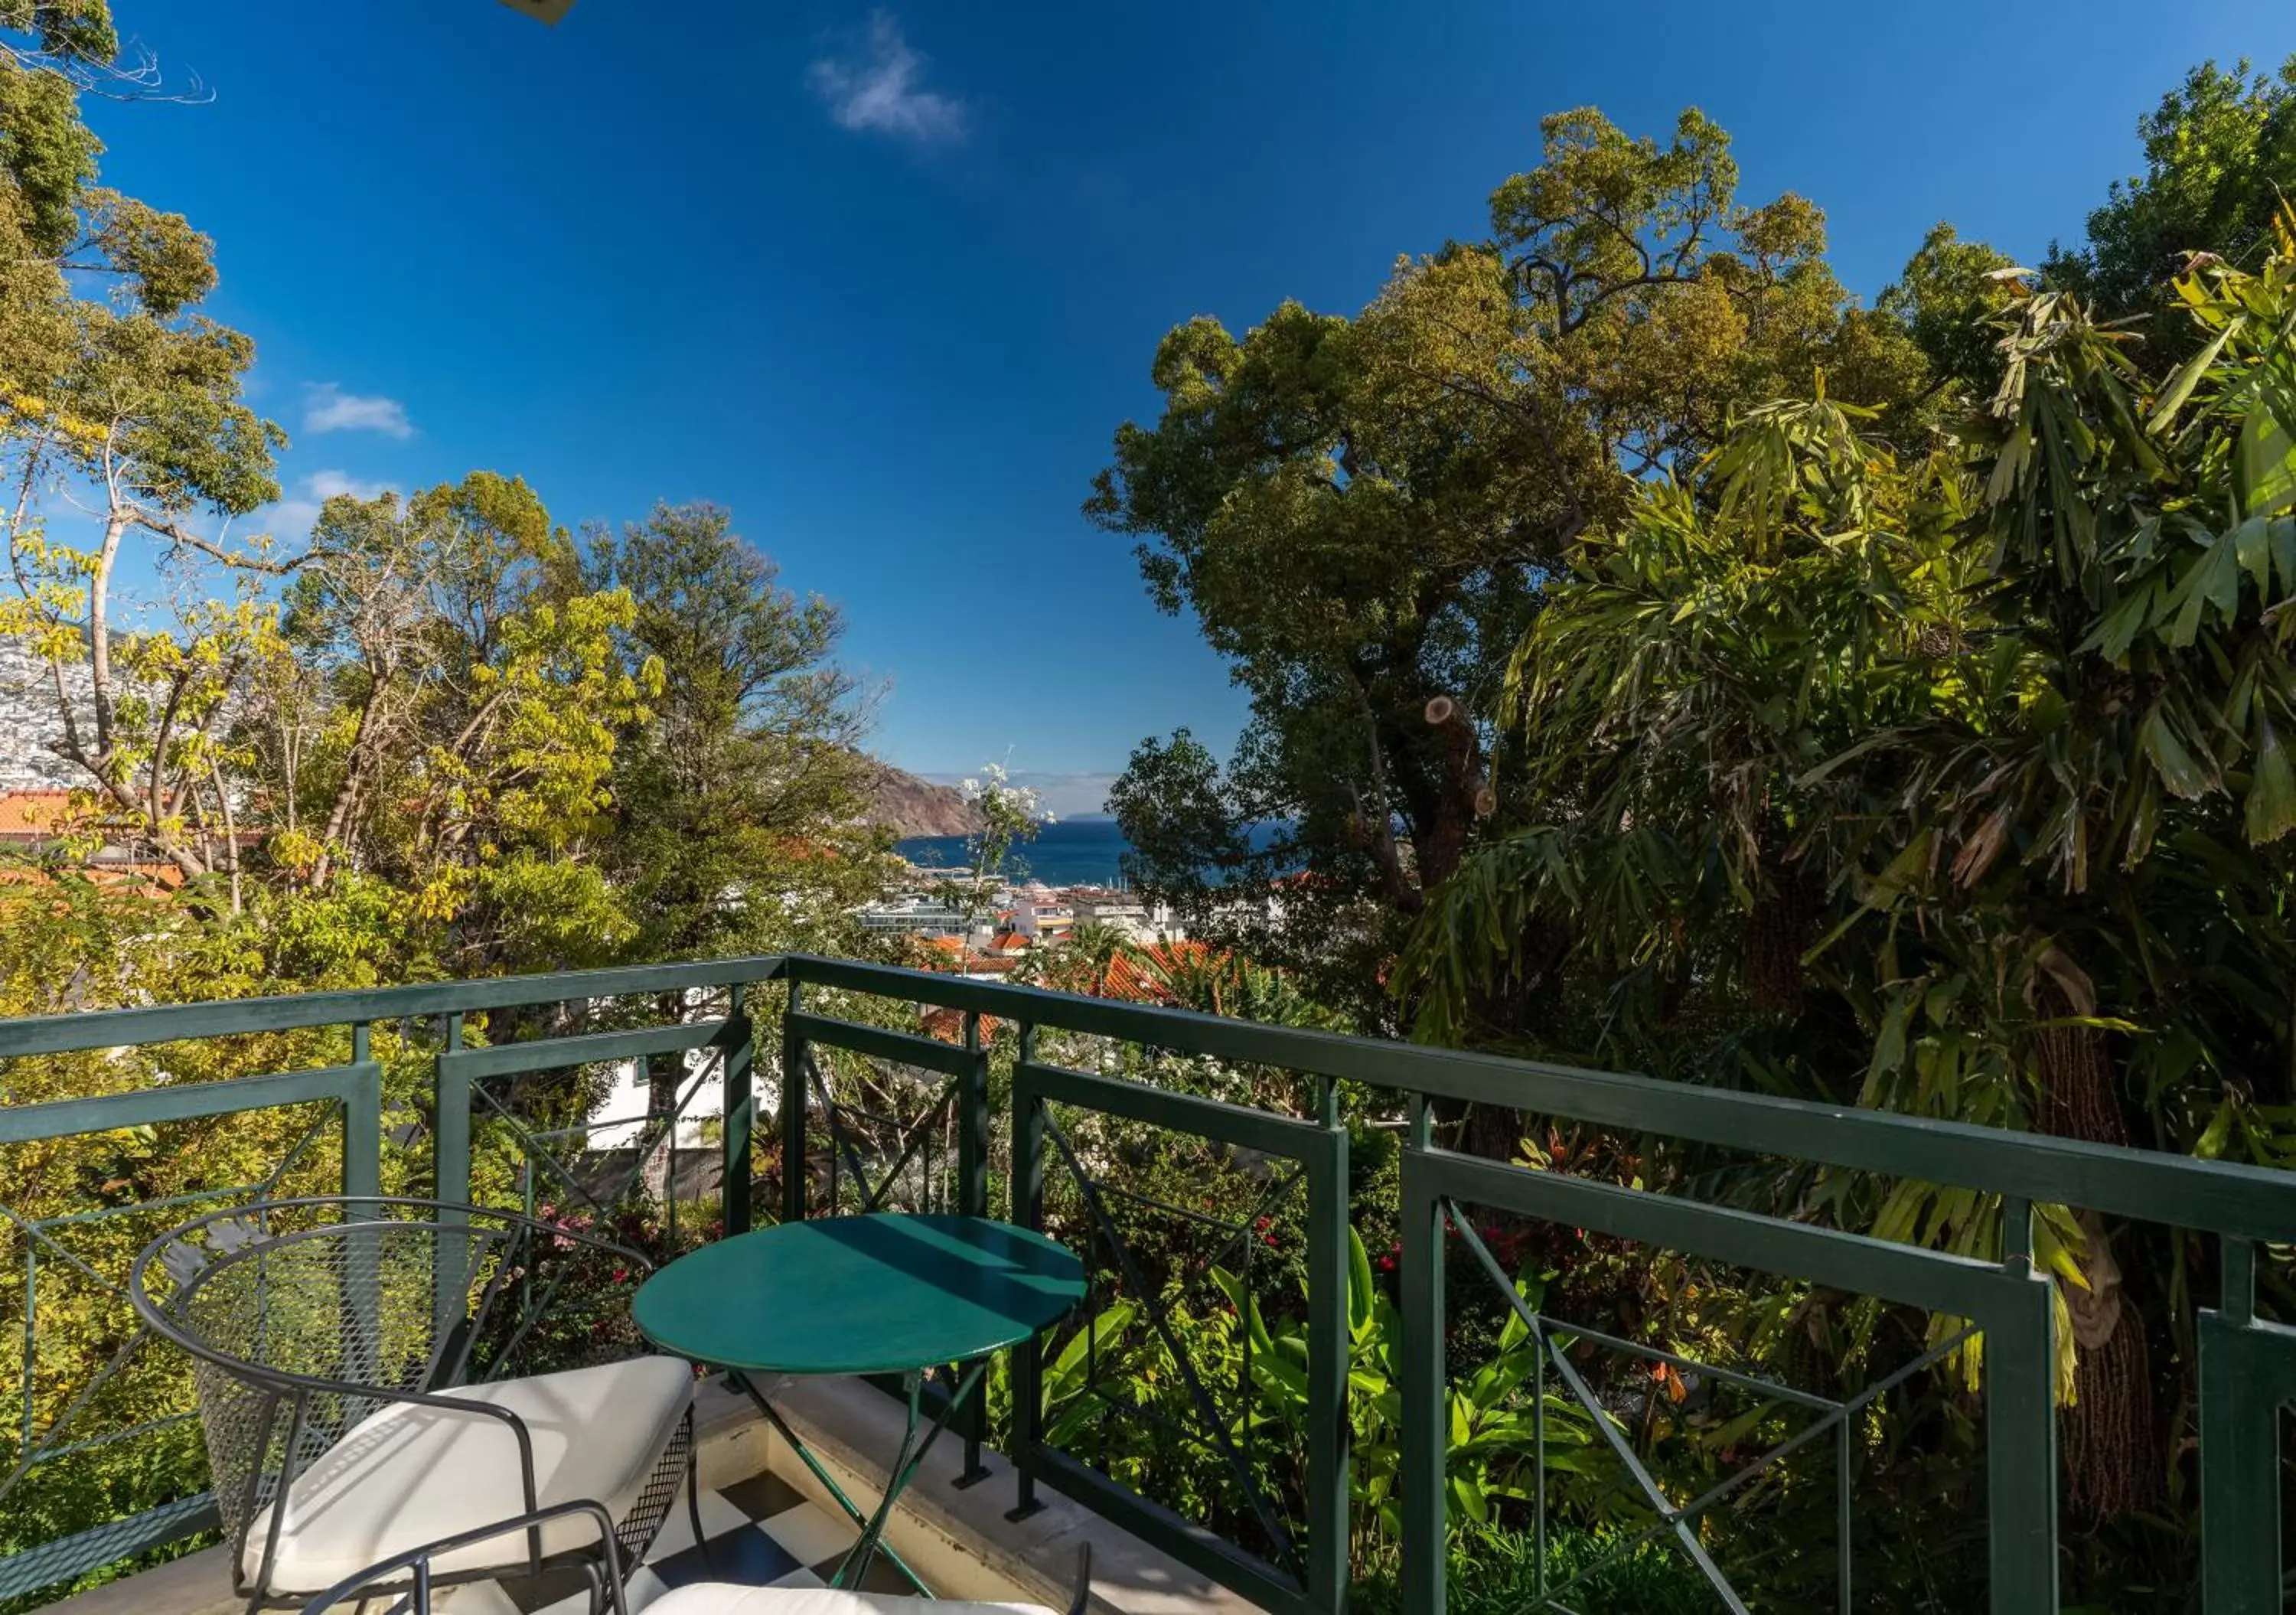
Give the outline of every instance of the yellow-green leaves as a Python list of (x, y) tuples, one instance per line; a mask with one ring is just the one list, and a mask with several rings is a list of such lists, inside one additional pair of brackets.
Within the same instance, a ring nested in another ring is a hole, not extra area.
[[(2146, 422), (2148, 430), (2158, 433), (2167, 430), (2204, 376), (2210, 371), (2225, 347), (2244, 327), (2245, 317), (2237, 316), (2226, 322), (2213, 339), (2181, 367), (2161, 395)], [(2179, 289), (2185, 289), (2188, 301), (2198, 301), (2202, 296), (2191, 276), (2180, 278)]]

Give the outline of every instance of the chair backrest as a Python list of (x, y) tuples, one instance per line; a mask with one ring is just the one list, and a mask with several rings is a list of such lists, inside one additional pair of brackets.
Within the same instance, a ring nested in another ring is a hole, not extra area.
[(432, 1391), (476, 1380), (577, 1366), (634, 1354), (644, 1348), (628, 1320), (628, 1299), (652, 1263), (571, 1220), (550, 1221), (506, 1211), (402, 1198), (315, 1196), (209, 1214), (164, 1235), (140, 1254), (130, 1275), (130, 1299), (152, 1330), (189, 1353), (218, 1513), (235, 1542), (287, 1477), (320, 1455), (398, 1393)]

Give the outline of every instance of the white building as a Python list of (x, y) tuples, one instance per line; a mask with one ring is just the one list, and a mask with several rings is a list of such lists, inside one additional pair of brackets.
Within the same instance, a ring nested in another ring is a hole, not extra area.
[[(616, 1063), (611, 1088), (591, 1110), (587, 1144), (592, 1150), (633, 1149), (642, 1142), (649, 1112), (651, 1088), (646, 1060), (630, 1060)], [(714, 1049), (686, 1050), (681, 1056), (677, 1094), (682, 1096), (693, 1086), (693, 1093), (678, 1115), (676, 1141), (681, 1149), (703, 1145), (704, 1123), (721, 1120), (725, 1110), (722, 1063)], [(753, 1085), (762, 1087), (767, 1073), (753, 1067)], [(707, 1067), (696, 1087), (694, 1073)], [(769, 1109), (761, 1103), (759, 1114), (769, 1114)]]
[(1169, 904), (1145, 902), (1137, 893), (1105, 889), (1078, 888), (1069, 892), (1070, 905), (1076, 925), (1099, 925), (1116, 931), (1136, 947), (1185, 940), (1185, 931)]

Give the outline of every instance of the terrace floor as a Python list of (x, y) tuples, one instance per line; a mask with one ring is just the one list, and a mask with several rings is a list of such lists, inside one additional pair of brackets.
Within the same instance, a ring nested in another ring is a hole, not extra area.
[[(961, 1444), (950, 1436), (933, 1447), (890, 1523), (886, 1539), (941, 1598), (1064, 1606), (1080, 1545), (1089, 1542), (1094, 1558), (1094, 1615), (1252, 1615), (1257, 1606), (1054, 1492), (1041, 1490), (1042, 1510), (1019, 1524), (1004, 1518), (1014, 1500), (1013, 1471), (1000, 1455), (984, 1454), (989, 1479), (960, 1490)], [(696, 1418), (707, 1556), (697, 1553), (683, 1496), (627, 1589), (633, 1615), (672, 1586), (702, 1579), (796, 1588), (822, 1586), (857, 1532), (745, 1398), (711, 1381), (697, 1394)], [(848, 1493), (865, 1509), (881, 1495), (883, 1461), (898, 1445), (905, 1411), (895, 1399), (859, 1381), (823, 1379), (785, 1383), (774, 1392), (776, 1406)], [(53, 1615), (229, 1615), (244, 1608), (232, 1594), (224, 1549), (212, 1548), (47, 1606)], [(440, 1615), (578, 1615), (585, 1603), (576, 1588), (543, 1580), (463, 1586), (439, 1599)], [(907, 1593), (906, 1584), (881, 1561), (865, 1583), (871, 1591)]]
[[(808, 1499), (793, 1482), (771, 1470), (718, 1488), (702, 1487), (699, 1506), (705, 1538), (697, 1545), (684, 1492), (643, 1563), (627, 1580), (626, 1597), (630, 1615), (636, 1615), (670, 1588), (700, 1582), (804, 1588), (824, 1587), (858, 1533), (841, 1513)], [(455, 1588), (438, 1601), (441, 1615), (581, 1615), (589, 1607), (586, 1580), (571, 1570)], [(882, 1560), (871, 1566), (863, 1590), (904, 1595), (914, 1590), (898, 1571)]]

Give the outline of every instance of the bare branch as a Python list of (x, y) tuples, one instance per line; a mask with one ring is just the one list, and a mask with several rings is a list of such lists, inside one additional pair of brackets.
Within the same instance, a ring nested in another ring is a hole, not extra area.
[(109, 100), (193, 105), (209, 104), (216, 99), (214, 92), (193, 71), (181, 89), (168, 89), (158, 53), (137, 38), (123, 42), (120, 56), (110, 61), (97, 61), (73, 53), (50, 52), (0, 40), (0, 57), (21, 70), (51, 74), (71, 84), (78, 92)]

